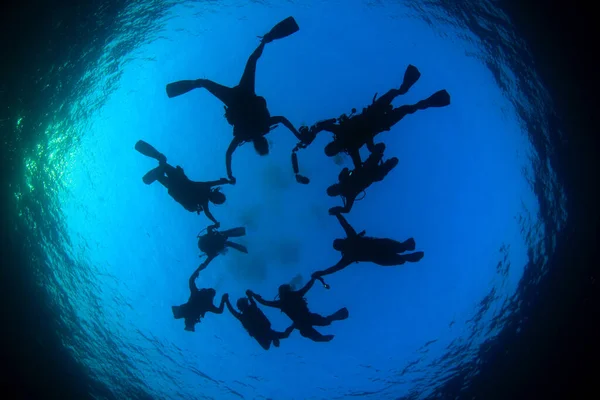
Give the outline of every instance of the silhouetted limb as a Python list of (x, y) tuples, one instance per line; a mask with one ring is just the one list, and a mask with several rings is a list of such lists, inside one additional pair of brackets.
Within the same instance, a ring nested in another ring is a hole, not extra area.
[(246, 247), (240, 244), (234, 242), (228, 241), (226, 241), (225, 244), (228, 248), (229, 247), (233, 248), (243, 253), (248, 253), (248, 251)]
[(235, 184), (235, 178), (233, 177), (231, 163), (232, 165), (232, 156), (234, 152), (243, 142), (239, 137), (234, 136), (227, 150), (226, 155), (226, 166), (227, 174), (229, 179), (232, 184)]
[(255, 95), (255, 78), (257, 62), (263, 52), (265, 44), (263, 41), (259, 45), (251, 55), (247, 61), (243, 74), (238, 85), (238, 88), (248, 95)]
[(356, 232), (343, 216), (339, 214), (335, 214), (336, 217), (340, 223), (345, 232), (348, 238), (349, 237), (356, 236), (357, 234)]
[(317, 331), (312, 327), (305, 327), (299, 330), (300, 334), (304, 337), (308, 338), (316, 342), (327, 342), (331, 341), (334, 337), (334, 335), (323, 335)]
[(378, 265), (383, 266), (395, 266), (404, 264), (406, 262), (418, 262), (423, 258), (424, 254), (423, 252), (418, 252), (406, 254), (399, 254), (391, 253), (387, 254), (379, 252), (374, 252), (371, 257), (370, 261)]
[(338, 263), (331, 267), (321, 271), (317, 271), (313, 273), (313, 278), (318, 278), (338, 272), (342, 270), (354, 262), (354, 261), (344, 256), (343, 255), (341, 259)]
[(442, 90), (435, 93), (428, 98), (412, 105), (404, 105), (394, 109), (390, 112), (386, 114), (387, 125), (389, 126), (388, 130), (407, 115), (412, 114), (419, 110), (424, 110), (428, 108), (438, 108), (450, 105), (450, 96), (446, 90)]
[(226, 294), (224, 294), (221, 300), (219, 307), (214, 306), (214, 304), (211, 304), (211, 306), (207, 311), (207, 312), (211, 312), (217, 314), (222, 314), (224, 310), (225, 300)]
[(291, 131), (298, 140), (302, 140), (302, 136), (291, 123), (288, 119), (283, 116), (274, 116), (270, 117), (270, 125), (273, 125), (281, 123), (282, 124), (289, 130)]
[(311, 289), (314, 284), (315, 280), (315, 278), (311, 278), (304, 287), (298, 290), (297, 292), (301, 297), (305, 296), (307, 292)]

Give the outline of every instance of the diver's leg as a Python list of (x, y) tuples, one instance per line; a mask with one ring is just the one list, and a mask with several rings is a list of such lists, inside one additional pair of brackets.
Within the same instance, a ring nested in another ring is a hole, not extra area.
[(156, 180), (160, 180), (161, 177), (164, 177), (164, 167), (161, 165), (147, 172), (142, 178), (143, 182), (148, 185), (153, 184)]
[(396, 97), (401, 94), (399, 90), (397, 89), (391, 89), (383, 95), (377, 99), (374, 103), (375, 107), (385, 107), (390, 106), (392, 102), (395, 98)]
[(349, 315), (348, 309), (345, 306), (334, 313), (327, 317), (328, 320), (333, 321), (339, 321), (347, 319)]
[(404, 264), (406, 262), (418, 262), (423, 258), (424, 254), (423, 252), (418, 252), (406, 254), (402, 254), (388, 253), (377, 252), (376, 254), (373, 254), (371, 261), (376, 264), (382, 266), (395, 266)]
[(279, 339), (285, 339), (289, 337), (292, 332), (295, 328), (294, 324), (291, 324), (284, 332), (280, 332), (272, 330), (271, 331), (274, 336), (275, 337)]
[(226, 241), (225, 244), (226, 248), (227, 247), (233, 248), (243, 253), (248, 253), (248, 251), (246, 247), (242, 245), (230, 241)]
[(235, 100), (236, 94), (235, 89), (217, 83), (207, 79), (199, 79), (195, 81), (196, 83), (196, 88), (203, 88), (207, 90), (214, 96), (220, 100), (225, 106), (230, 107), (235, 104)]
[(246, 235), (246, 232), (245, 227), (239, 227), (230, 229), (222, 231), (221, 230), (221, 234), (222, 234), (228, 238), (233, 237), (241, 237)]
[(270, 348), (271, 340), (270, 338), (266, 338), (262, 337), (260, 338), (255, 338), (256, 340), (264, 350), (269, 350)]
[(243, 92), (248, 94), (255, 95), (255, 78), (257, 62), (262, 54), (265, 44), (266, 43), (262, 42), (251, 55), (248, 60), (246, 64), (245, 69), (238, 85), (238, 86)]
[(410, 238), (402, 242), (387, 238), (377, 239), (377, 240), (383, 248), (387, 251), (396, 253), (400, 253), (408, 251), (414, 251), (416, 244), (414, 238)]
[(325, 317), (319, 314), (315, 313), (311, 313), (310, 316), (310, 324), (314, 326), (326, 326), (330, 325), (333, 320), (328, 317)]
[(387, 113), (388, 117), (388, 123), (390, 127), (394, 125), (407, 115), (412, 114), (419, 110), (424, 110), (428, 108), (438, 108), (448, 106), (450, 103), (450, 96), (446, 90), (442, 90), (435, 93), (427, 99), (419, 101), (418, 103), (411, 105), (404, 105), (394, 109), (391, 112)]
[(323, 335), (310, 326), (309, 328), (305, 328), (301, 330), (300, 331), (301, 335), (312, 340), (316, 342), (327, 342), (331, 341), (334, 337), (334, 335)]
[(157, 180), (167, 189), (169, 189), (169, 178), (166, 176), (162, 175), (157, 178)]

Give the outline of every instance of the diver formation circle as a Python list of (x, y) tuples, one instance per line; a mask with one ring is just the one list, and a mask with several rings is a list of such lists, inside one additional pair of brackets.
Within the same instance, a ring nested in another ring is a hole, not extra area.
[[(450, 106), (450, 94), (445, 90), (440, 90), (415, 103), (394, 107), (392, 101), (405, 94), (417, 83), (421, 76), (417, 67), (408, 64), (402, 83), (379, 97), (375, 94), (370, 105), (358, 112), (354, 108), (350, 114), (318, 121), (311, 126), (302, 126), (298, 129), (284, 116), (272, 116), (267, 106), (267, 101), (255, 92), (255, 78), (258, 61), (267, 45), (300, 31), (296, 20), (291, 16), (276, 24), (266, 35), (260, 36), (260, 44), (249, 57), (239, 83), (233, 87), (228, 87), (207, 79), (180, 80), (165, 85), (168, 98), (178, 97), (196, 89), (205, 89), (224, 104), (224, 116), (233, 128), (233, 137), (226, 153), (226, 166), (227, 178), (200, 182), (190, 180), (181, 166), (174, 166), (168, 163), (167, 156), (142, 139), (134, 147), (141, 154), (157, 161), (159, 165), (145, 174), (142, 179), (147, 186), (157, 182), (164, 186), (171, 197), (188, 211), (199, 214), (203, 212), (213, 222), (198, 237), (198, 248), (206, 258), (189, 278), (190, 297), (186, 303), (172, 307), (173, 318), (184, 320), (184, 329), (191, 332), (207, 313), (223, 314), (225, 306), (264, 350), (268, 350), (272, 344), (275, 348), (296, 329), (304, 337), (316, 342), (330, 342), (335, 335), (321, 333), (314, 327), (323, 327), (350, 317), (346, 306), (327, 316), (312, 312), (304, 297), (318, 280), (326, 290), (330, 288), (323, 277), (339, 272), (354, 263), (370, 263), (387, 267), (420, 262), (425, 252), (418, 250), (415, 238), (398, 239), (367, 236), (365, 230), (355, 229), (343, 215), (351, 212), (355, 201), (361, 200), (368, 188), (376, 182), (383, 182), (399, 163), (398, 157), (384, 157), (386, 146), (383, 142), (375, 142), (377, 135), (390, 130), (403, 118), (420, 110)], [(230, 249), (243, 253), (251, 253), (251, 249), (230, 239), (246, 236), (246, 228), (242, 226), (220, 230), (220, 223), (210, 210), (210, 204), (224, 204), (227, 200), (219, 186), (237, 183), (232, 167), (232, 156), (237, 148), (249, 142), (261, 157), (270, 153), (270, 144), (265, 137), (280, 125), (285, 126), (299, 140), (291, 154), (292, 167), (297, 183), (305, 185), (310, 184), (310, 179), (300, 173), (298, 152), (311, 146), (320, 132), (331, 132), (334, 139), (324, 147), (326, 157), (335, 157), (341, 154), (350, 155), (354, 169), (344, 168), (340, 171), (337, 182), (330, 185), (325, 192), (331, 197), (341, 197), (343, 205), (330, 208), (328, 213), (337, 219), (346, 236), (333, 240), (333, 248), (341, 254), (340, 260), (331, 267), (313, 272), (310, 279), (303, 287), (296, 289), (289, 284), (279, 285), (277, 298), (271, 301), (248, 289), (245, 296), (236, 301), (237, 310), (231, 304), (228, 293), (222, 294), (219, 306), (215, 305), (216, 290), (212, 288), (198, 288), (195, 283), (199, 275), (215, 258)], [(271, 323), (258, 305), (277, 308), (290, 319), (291, 324), (283, 330), (273, 329)], [(369, 156), (363, 161), (359, 152), (365, 146)]]

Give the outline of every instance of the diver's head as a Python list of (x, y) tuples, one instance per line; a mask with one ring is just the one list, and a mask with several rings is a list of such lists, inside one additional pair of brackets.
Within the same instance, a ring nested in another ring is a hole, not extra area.
[(185, 325), (184, 330), (192, 332), (195, 332), (195, 322), (194, 320), (190, 318), (186, 318), (185, 321)]
[(332, 157), (338, 154), (342, 151), (342, 147), (340, 143), (339, 142), (334, 140), (325, 146), (325, 153), (328, 157)]
[(207, 295), (212, 298), (214, 298), (216, 294), (216, 290), (212, 288), (207, 288), (206, 291)]
[(337, 183), (332, 185), (327, 188), (327, 194), (332, 197), (335, 197), (341, 195), (341, 188), (340, 184)]
[(226, 200), (226, 196), (221, 191), (220, 193), (220, 188), (215, 188), (210, 191), (209, 196), (209, 200), (213, 203), (219, 205), (223, 204)]
[(337, 251), (342, 251), (344, 247), (345, 242), (344, 239), (335, 239), (333, 242), (333, 248)]
[(238, 299), (236, 304), (238, 309), (242, 312), (244, 312), (250, 305), (248, 298), (244, 297)]
[(278, 293), (281, 300), (285, 295), (286, 295), (292, 291), (292, 288), (290, 284), (282, 284), (284, 285), (280, 285), (278, 289)]
[(260, 136), (260, 137), (253, 139), (252, 142), (254, 146), (255, 150), (259, 155), (264, 156), (269, 154), (269, 144), (267, 140), (264, 136)]

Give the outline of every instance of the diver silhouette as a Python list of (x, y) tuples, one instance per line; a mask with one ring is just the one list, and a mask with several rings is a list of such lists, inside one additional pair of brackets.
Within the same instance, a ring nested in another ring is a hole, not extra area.
[(365, 262), (371, 262), (381, 266), (395, 266), (404, 264), (406, 262), (418, 262), (423, 258), (424, 254), (422, 251), (405, 254), (397, 254), (409, 251), (414, 251), (415, 247), (415, 242), (412, 237), (403, 242), (399, 242), (393, 239), (366, 237), (364, 231), (357, 233), (340, 213), (335, 215), (338, 219), (345, 232), (347, 237), (343, 239), (335, 239), (333, 243), (334, 249), (342, 253), (342, 259), (334, 266), (322, 271), (317, 271), (312, 274), (313, 279), (319, 279), (324, 283), (322, 277), (339, 271), (345, 268), (352, 263)]
[(263, 349), (268, 351), (272, 342), (275, 347), (280, 347), (280, 340), (288, 338), (294, 328), (293, 324), (283, 332), (274, 331), (271, 327), (271, 323), (264, 313), (260, 309), (252, 297), (244, 297), (237, 300), (237, 306), (240, 312), (234, 309), (229, 301), (227, 293), (225, 296), (225, 304), (233, 316), (238, 319), (249, 334), (252, 337), (258, 342)]
[(288, 316), (293, 322), (293, 327), (299, 330), (301, 335), (316, 342), (330, 342), (334, 337), (334, 335), (323, 335), (316, 330), (313, 326), (328, 326), (334, 321), (344, 320), (349, 317), (348, 311), (345, 307), (326, 317), (309, 311), (307, 303), (304, 297), (313, 285), (316, 278), (312, 277), (304, 287), (296, 291), (293, 290), (289, 284), (280, 285), (278, 290), (279, 300), (271, 301), (263, 299), (260, 295), (256, 294), (250, 290), (246, 291), (248, 298), (255, 298), (257, 302), (263, 305), (271, 307), (278, 308)]
[(166, 157), (152, 146), (141, 140), (135, 144), (135, 149), (142, 154), (155, 159), (159, 162), (159, 166), (151, 170), (143, 176), (143, 182), (148, 185), (158, 180), (164, 187), (168, 189), (168, 193), (172, 198), (183, 206), (187, 211), (199, 213), (203, 211), (210, 220), (217, 224), (218, 222), (211, 213), (209, 207), (209, 201), (219, 205), (225, 202), (226, 198), (219, 188), (213, 187), (229, 183), (229, 179), (223, 178), (217, 181), (201, 182), (192, 181), (185, 175), (184, 171), (180, 166), (174, 167), (168, 164)]
[(375, 145), (374, 150), (365, 161), (362, 166), (351, 171), (345, 167), (340, 173), (338, 177), (339, 182), (328, 187), (327, 194), (332, 197), (341, 196), (344, 203), (343, 207), (338, 206), (330, 208), (329, 212), (332, 216), (338, 213), (349, 213), (358, 195), (366, 190), (372, 183), (382, 181), (387, 175), (398, 163), (398, 159), (394, 157), (382, 162), (385, 148), (385, 143), (379, 143)]
[(220, 254), (224, 254), (228, 248), (233, 248), (243, 253), (249, 253), (246, 247), (237, 243), (229, 241), (229, 238), (245, 236), (246, 232), (244, 227), (238, 227), (223, 231), (218, 232), (219, 225), (215, 224), (206, 228), (207, 233), (203, 235), (198, 234), (198, 247), (207, 257), (203, 264), (206, 266), (216, 257)]
[(230, 125), (233, 125), (233, 137), (226, 154), (226, 162), (227, 174), (232, 183), (237, 182), (232, 173), (231, 163), (232, 155), (236, 148), (246, 142), (252, 142), (257, 153), (262, 156), (269, 154), (269, 144), (265, 136), (280, 123), (285, 126), (300, 140), (300, 135), (293, 125), (283, 116), (271, 116), (265, 99), (255, 94), (255, 77), (257, 61), (262, 54), (265, 45), (277, 39), (282, 39), (300, 30), (293, 17), (288, 17), (273, 27), (267, 34), (263, 36), (260, 44), (248, 59), (244, 72), (238, 85), (232, 88), (221, 85), (207, 79), (183, 80), (167, 84), (166, 89), (168, 97), (172, 98), (186, 93), (194, 89), (204, 88), (225, 104), (225, 116)]
[[(377, 99), (377, 93), (373, 99), (372, 104), (364, 108), (361, 113), (355, 115), (357, 109), (353, 109), (349, 116), (344, 114), (338, 118), (321, 121), (309, 128), (304, 126), (300, 128), (301, 141), (296, 148), (304, 148), (311, 144), (319, 132), (326, 131), (333, 133), (335, 139), (325, 146), (325, 153), (329, 158), (343, 152), (347, 153), (351, 158), (355, 167), (360, 167), (362, 163), (359, 151), (362, 146), (366, 144), (369, 151), (373, 152), (375, 148), (374, 138), (381, 132), (388, 131), (397, 123), (407, 115), (412, 114), (419, 110), (444, 107), (450, 105), (450, 96), (446, 90), (440, 90), (429, 97), (412, 105), (405, 105), (395, 108), (391, 104), (396, 97), (407, 93), (420, 77), (420, 73), (416, 67), (409, 65), (405, 72), (403, 82), (398, 89), (392, 89)], [(297, 158), (293, 167), (297, 169)], [(307, 178), (303, 178), (301, 183), (305, 183)]]
[(186, 331), (195, 332), (195, 324), (200, 322), (207, 312), (218, 314), (222, 314), (224, 309), (224, 304), (226, 297), (225, 293), (218, 308), (213, 303), (216, 292), (213, 288), (197, 289), (195, 281), (202, 269), (207, 268), (204, 263), (190, 276), (189, 281), (190, 296), (187, 303), (177, 306), (172, 306), (172, 312), (175, 319), (184, 319)]

